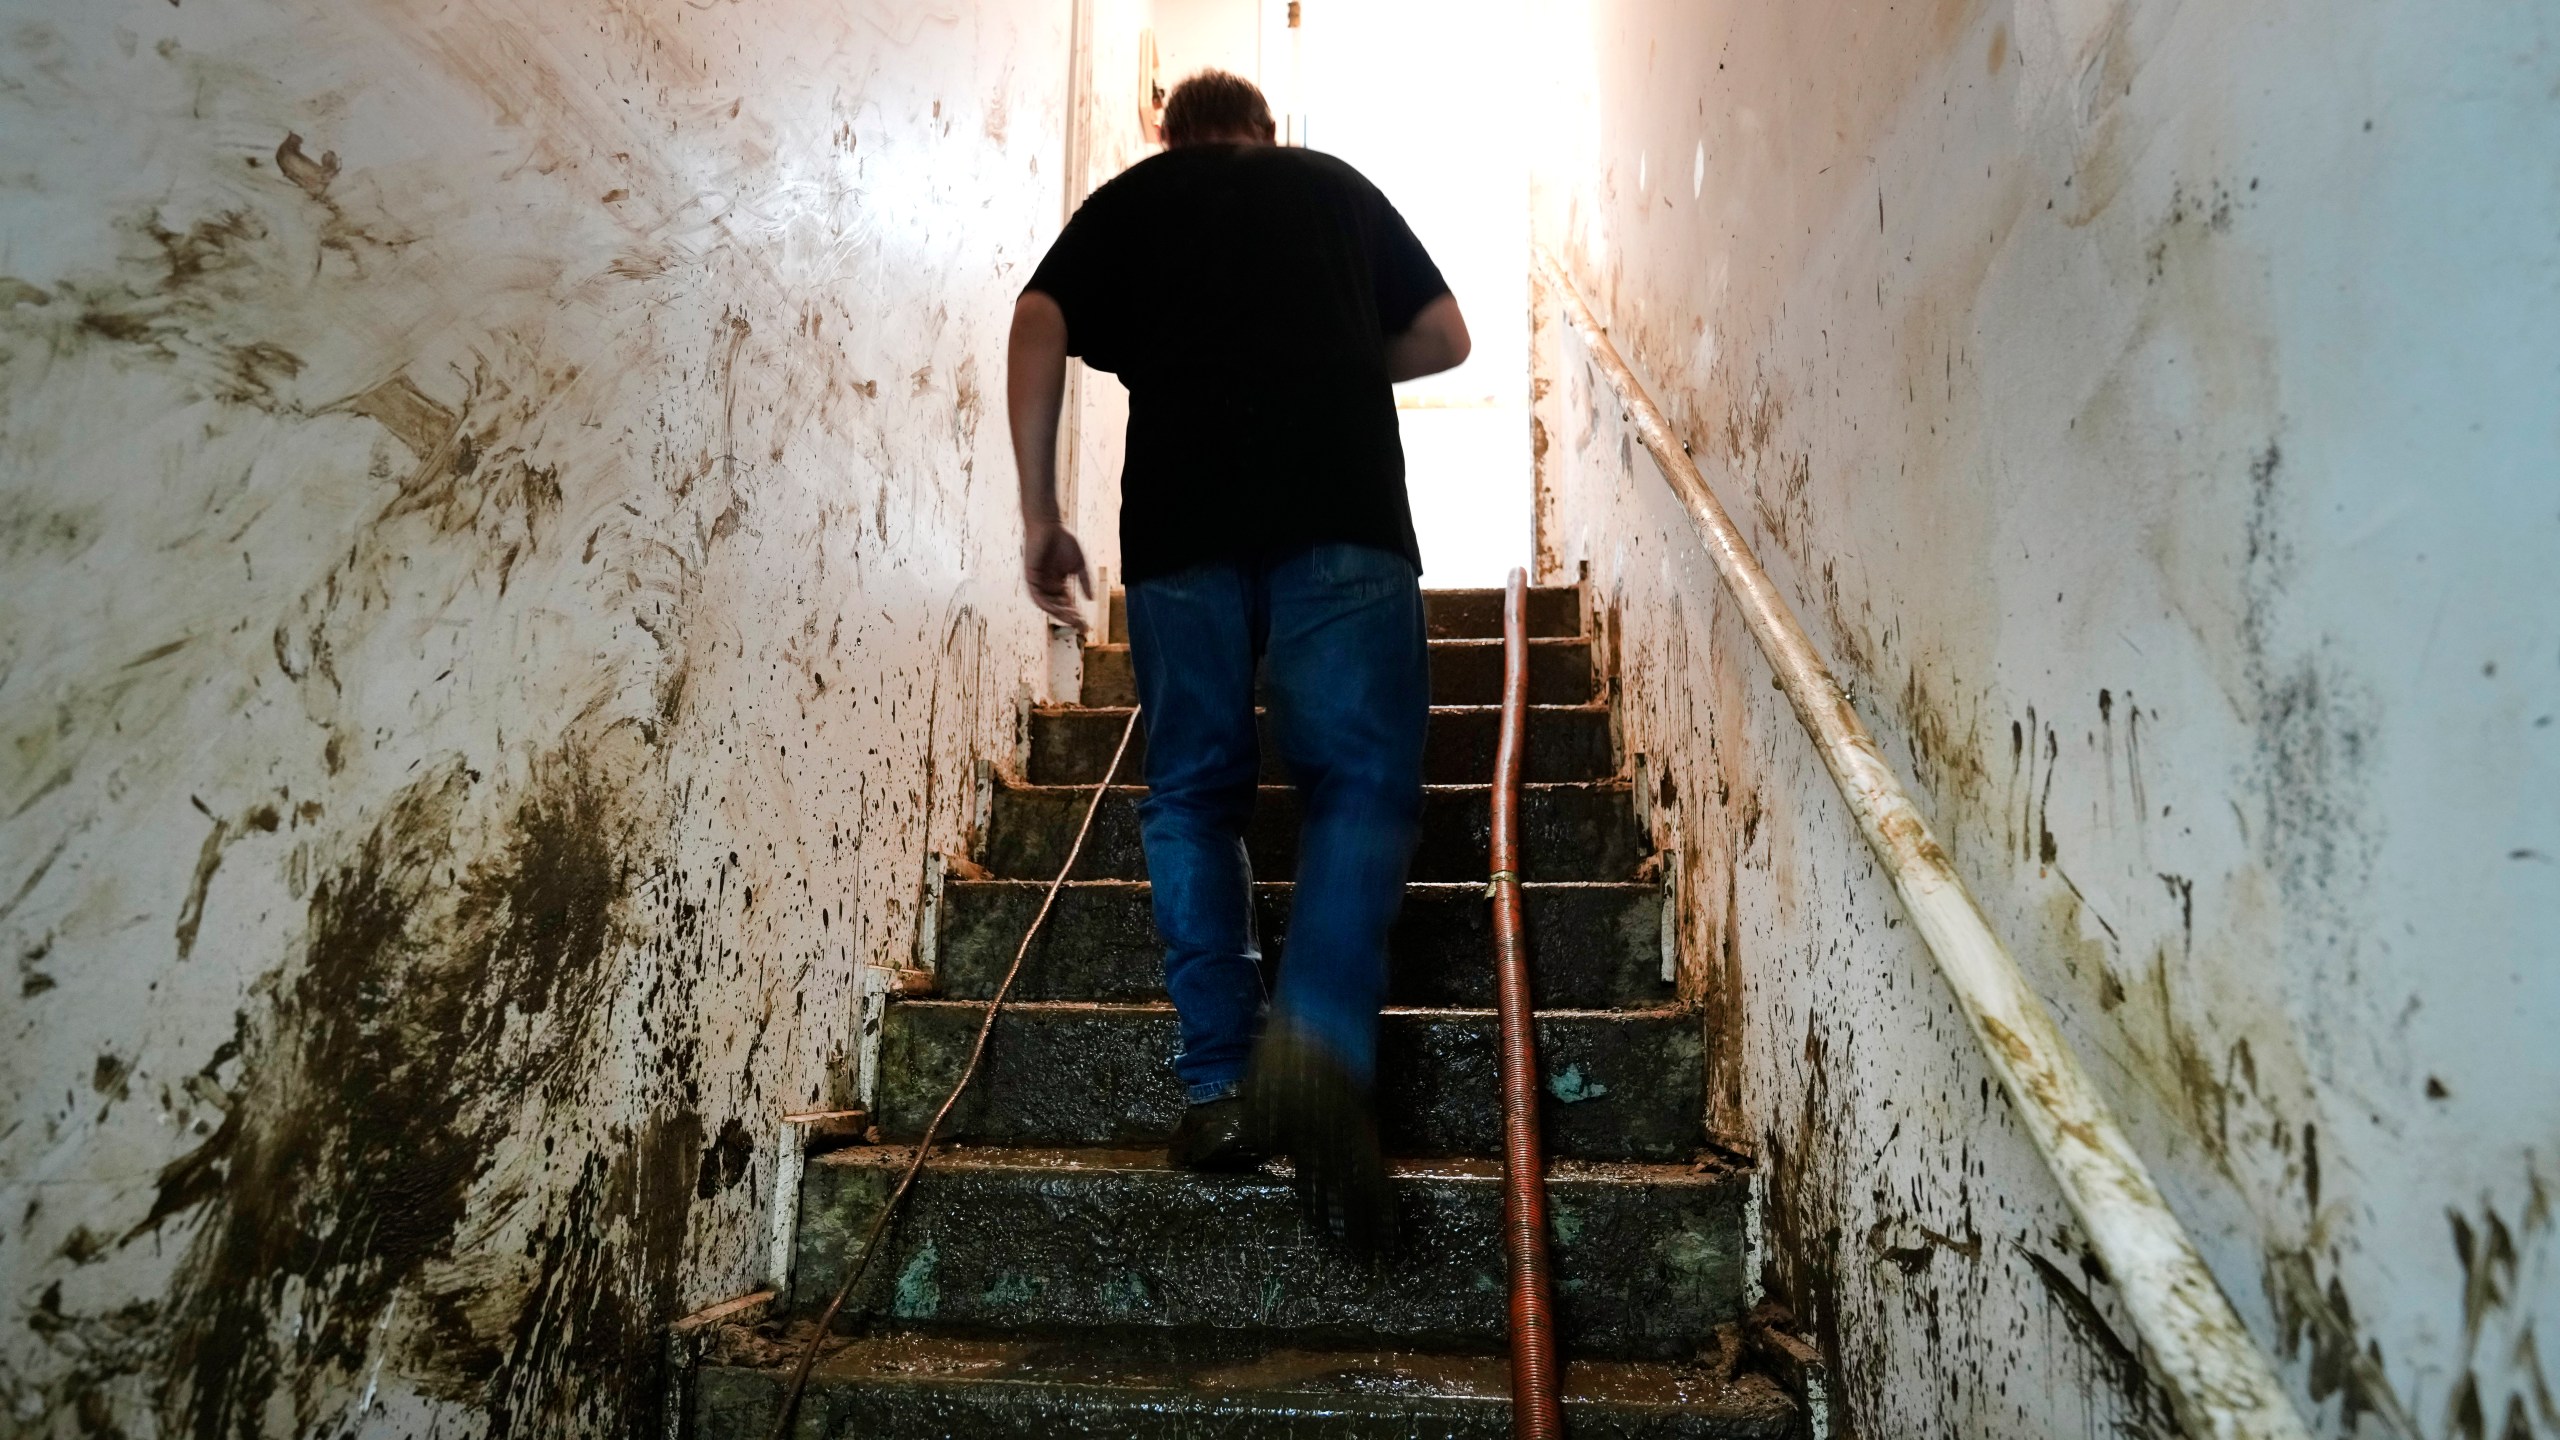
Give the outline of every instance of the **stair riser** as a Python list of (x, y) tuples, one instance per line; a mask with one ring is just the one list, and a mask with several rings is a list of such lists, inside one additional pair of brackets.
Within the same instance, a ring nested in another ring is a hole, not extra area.
[[(1027, 779), (1042, 786), (1099, 783), (1110, 764), (1125, 722), (1125, 711), (1066, 710), (1034, 713)], [(1605, 779), (1615, 772), (1607, 711), (1598, 707), (1532, 709), (1524, 758), (1524, 779), (1532, 783)], [(1427, 784), (1487, 784), (1492, 776), (1500, 719), (1498, 709), (1438, 709), (1431, 718), (1425, 758)], [(1266, 720), (1261, 727), (1261, 775), (1264, 783), (1287, 783), (1287, 766)], [(1127, 784), (1144, 779), (1145, 739), (1143, 725), (1115, 777)]]
[[(1503, 648), (1497, 643), (1436, 642), (1430, 647), (1431, 703), (1437, 705), (1489, 705), (1501, 703)], [(1580, 640), (1536, 642), (1530, 646), (1529, 702), (1534, 704), (1577, 705), (1592, 700), (1594, 692), (1588, 644)], [(1094, 707), (1124, 707), (1138, 703), (1129, 652), (1125, 647), (1090, 647), (1084, 652), (1081, 704)]]
[[(791, 1433), (797, 1440), (1223, 1440), (1513, 1440), (1512, 1407), (1506, 1394), (1457, 1398), (1347, 1392), (1269, 1395), (1252, 1390), (1163, 1392), (1109, 1386), (919, 1377), (876, 1381), (858, 1386), (813, 1385)], [(1792, 1409), (1774, 1394), (1739, 1414), (1693, 1407), (1565, 1403), (1566, 1427), (1577, 1440), (1790, 1440), (1796, 1433)], [(769, 1436), (789, 1372), (718, 1367), (704, 1371), (696, 1386), (702, 1435), (754, 1440)]]
[[(1500, 638), (1505, 595), (1501, 589), (1425, 590), (1424, 595), (1426, 626), (1432, 638)], [(1576, 587), (1530, 587), (1527, 598), (1527, 629), (1532, 638), (1568, 637), (1580, 634), (1580, 597)], [(1128, 639), (1125, 592), (1115, 589), (1110, 596), (1107, 639), (1113, 644), (1126, 644)]]
[[(1632, 879), (1644, 851), (1627, 789), (1617, 784), (1588, 786), (1524, 787), (1521, 798), (1523, 878), (1529, 881), (1624, 881)], [(995, 792), (983, 862), (999, 878), (1050, 880), (1064, 861), (1091, 794), (1068, 787), (1005, 787)], [(1488, 875), (1489, 790), (1441, 789), (1426, 792), (1423, 828), (1408, 878), (1418, 881), (1480, 882)], [(1116, 789), (1105, 797), (1072, 879), (1144, 879), (1145, 873), (1136, 809), (1137, 790)], [(1257, 878), (1276, 880), (1293, 876), (1297, 857), (1298, 805), (1293, 790), (1264, 788), (1246, 833), (1248, 850)]]
[[(1672, 986), (1660, 979), (1662, 896), (1654, 886), (1532, 887), (1523, 889), (1534, 1006), (1544, 1009), (1651, 1008), (1672, 1003)], [(1064, 889), (1012, 994), (1016, 1000), (1162, 1001), (1162, 954), (1152, 922), (1150, 891), (1142, 882)], [(1391, 1005), (1487, 1008), (1494, 1004), (1489, 902), (1476, 884), (1409, 887), (1402, 915), (1390, 937)], [(937, 976), (942, 999), (985, 999), (993, 993), (1038, 909), (1045, 886), (1036, 882), (948, 883), (937, 922)], [(1275, 969), (1284, 953), (1290, 885), (1257, 886), (1257, 910), (1267, 965)]]
[[(1499, 1343), (1507, 1333), (1507, 1281), (1500, 1235), (1501, 1185), (1492, 1173), (1397, 1178), (1401, 1247), (1385, 1268), (1368, 1271), (1304, 1226), (1288, 1183), (1263, 1176), (1200, 1176), (1164, 1169), (1077, 1171), (1007, 1166), (934, 1165), (926, 1169), (882, 1256), (869, 1268), (851, 1311), (950, 1328), (1201, 1327), (1334, 1343), (1453, 1347)], [(1717, 1324), (1739, 1317), (1744, 1184), (1736, 1178), (1685, 1177), (1681, 1184), (1561, 1176), (1548, 1186), (1558, 1318), (1564, 1341), (1579, 1356), (1659, 1359), (1693, 1354)], [(863, 1164), (814, 1163), (804, 1177), (794, 1288), (805, 1304), (832, 1293), (894, 1180), (903, 1152), (873, 1153)]]
[[(1182, 1109), (1183, 1096), (1170, 1068), (1178, 1033), (1170, 1009), (1079, 1007), (1007, 1009), (975, 1083), (946, 1123), (945, 1137), (995, 1145), (1161, 1145)], [(1548, 1155), (1599, 1160), (1686, 1160), (1699, 1143), (1702, 1108), (1701, 1041), (1695, 1017), (1677, 1012), (1541, 1015), (1537, 1027), (1542, 1133)], [(1495, 1023), (1483, 1012), (1394, 1012), (1381, 1018), (1378, 1102), (1382, 1142), (1392, 1154), (1495, 1155), (1500, 1143)], [(890, 1005), (884, 1025), (876, 1113), (893, 1141), (917, 1136), (958, 1078), (985, 1009), (965, 1002), (903, 1002)]]

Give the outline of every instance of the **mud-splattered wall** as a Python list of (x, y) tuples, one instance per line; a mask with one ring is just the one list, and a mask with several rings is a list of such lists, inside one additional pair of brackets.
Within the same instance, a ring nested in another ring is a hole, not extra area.
[[(2234, 1300), (2325, 1435), (2560, 1436), (2560, 1044), (2560, 605), (2560, 24), (2551, 8), (2482, 3), (2218, 6), (2123, 0), (1768, 5), (1601, 0), (1554, 4), (1539, 223), (1662, 399), (2094, 1070)], [(1721, 1045), (1713, 1119), (1766, 1162), (1768, 1281), (1836, 1354), (1840, 1426), (1872, 1437), (2171, 1433), (2121, 1312), (1670, 496), (1567, 333), (1540, 331), (1543, 564), (1592, 579), (1680, 883), (1693, 975)]]
[(779, 1114), (852, 1097), (868, 990), (910, 954), (926, 853), (963, 839), (982, 762), (1011, 753), (1017, 702), (1046, 676), (1044, 633), (1022, 601), (1001, 412), (1002, 337), (1013, 289), (1061, 219), (1070, 7), (1036, 1), (711, 4), (546, 0), (44, 3), (17, 6), (0, 38), (0, 933), (7, 954), (0, 1130), (0, 1429), (32, 1435), (635, 1434), (653, 1423), (660, 1324), (760, 1281)]

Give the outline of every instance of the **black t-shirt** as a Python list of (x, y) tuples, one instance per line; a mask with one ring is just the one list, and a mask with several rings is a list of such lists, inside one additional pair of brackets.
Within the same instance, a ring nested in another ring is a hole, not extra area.
[(1448, 288), (1430, 257), (1383, 194), (1345, 162), (1314, 151), (1266, 146), (1198, 145), (1169, 150), (1140, 162), (1089, 196), (1027, 284), (1059, 302), (1067, 321), (1070, 353), (1121, 377), (1131, 394), (1120, 512), (1124, 576), (1135, 582), (1211, 560), (1247, 558), (1320, 542), (1359, 542), (1402, 553), (1420, 569), (1384, 345)]

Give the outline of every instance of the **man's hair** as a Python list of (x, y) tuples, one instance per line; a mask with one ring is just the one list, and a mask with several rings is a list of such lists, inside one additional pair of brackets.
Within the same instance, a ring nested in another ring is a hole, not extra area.
[(1265, 95), (1250, 81), (1229, 72), (1212, 69), (1201, 71), (1182, 81), (1166, 100), (1161, 129), (1168, 148), (1267, 133), (1274, 125)]

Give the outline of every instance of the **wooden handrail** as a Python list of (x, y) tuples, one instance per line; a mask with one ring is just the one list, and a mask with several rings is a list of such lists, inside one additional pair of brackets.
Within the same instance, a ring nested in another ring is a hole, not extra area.
[(2238, 1317), (2078, 1057), (1998, 936), (1830, 671), (1667, 421), (1554, 255), (1539, 249), (1537, 268), (1674, 491), (1699, 525), (1715, 566), (1915, 926), (1964, 1011), (1990, 1068), (2015, 1106), (2133, 1318), (2148, 1371), (2168, 1396), (2182, 1429), (2198, 1440), (2309, 1440), (2266, 1353)]

